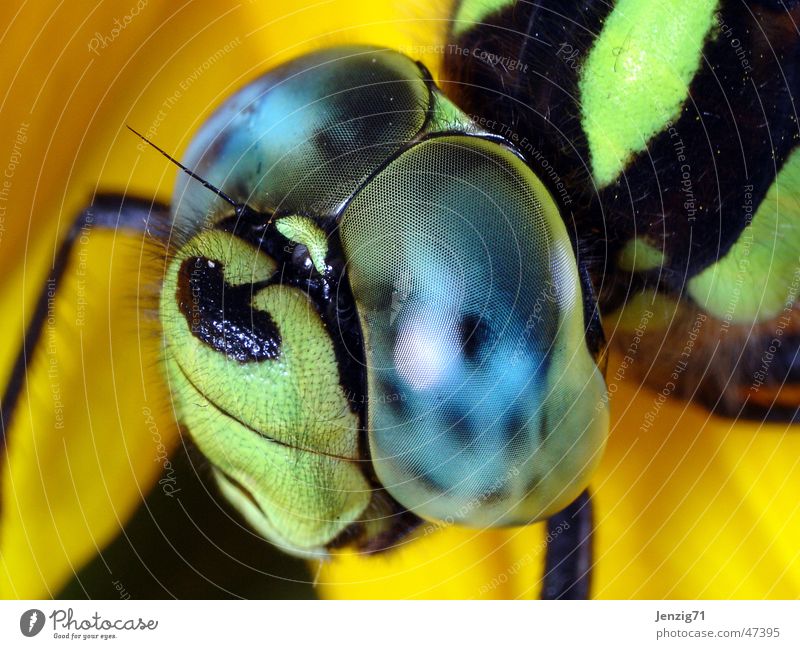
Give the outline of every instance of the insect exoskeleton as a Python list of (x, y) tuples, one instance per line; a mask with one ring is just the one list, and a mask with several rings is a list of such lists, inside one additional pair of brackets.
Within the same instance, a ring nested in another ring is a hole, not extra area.
[(421, 518), (479, 527), (521, 525), (547, 517), (570, 503), (585, 486), (601, 455), (608, 428), (606, 390), (584, 305), (587, 291), (568, 234), (548, 190), (508, 142), (481, 130), (439, 92), (425, 69), (398, 52), (361, 47), (327, 49), (292, 61), (249, 84), (223, 104), (198, 133), (185, 158), (186, 165), (233, 200), (237, 209), (192, 179), (180, 178), (174, 194), (172, 250), (161, 296), (161, 318), (166, 344), (165, 365), (179, 418), (211, 465), (223, 493), (259, 533), (288, 551), (303, 555), (322, 555), (345, 542), (365, 550), (383, 550)]

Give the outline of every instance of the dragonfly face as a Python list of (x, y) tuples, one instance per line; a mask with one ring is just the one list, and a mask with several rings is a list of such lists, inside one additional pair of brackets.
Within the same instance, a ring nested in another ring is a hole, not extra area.
[(387, 547), (418, 517), (483, 527), (528, 524), (567, 506), (582, 491), (602, 452), (608, 426), (605, 385), (599, 365), (601, 335), (584, 306), (594, 304), (590, 287), (583, 281), (567, 231), (548, 189), (508, 142), (479, 129), (438, 91), (423, 68), (399, 53), (351, 47), (318, 52), (289, 63), (250, 84), (227, 101), (199, 132), (186, 157), (186, 165), (241, 206), (236, 209), (192, 179), (180, 178), (174, 194), (169, 262), (162, 289), (160, 315), (166, 344), (165, 367), (180, 420), (211, 464), (222, 492), (261, 534), (292, 553), (317, 555), (345, 542), (372, 549)]

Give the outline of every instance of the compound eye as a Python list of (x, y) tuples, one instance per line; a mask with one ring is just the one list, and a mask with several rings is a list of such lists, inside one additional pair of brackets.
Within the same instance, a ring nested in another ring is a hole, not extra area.
[[(193, 140), (183, 162), (195, 172), (235, 199), (263, 211), (274, 210), (321, 215), (334, 214), (371, 173), (421, 130), (426, 118), (431, 94), (422, 72), (412, 60), (397, 52), (363, 46), (345, 46), (320, 50), (287, 62), (248, 84), (222, 104)], [(219, 199), (188, 177), (177, 179), (173, 203), (177, 206), (176, 220), (182, 231), (194, 232), (204, 224), (197, 216), (215, 213)]]
[(476, 138), (448, 136), (422, 142), (397, 158), (356, 196), (342, 216), (341, 233), (353, 294), (359, 309), (367, 345), (369, 447), (379, 480), (400, 503), (423, 517), (477, 526), (518, 525), (542, 518), (566, 506), (584, 487), (599, 458), (607, 432), (606, 392), (603, 377), (586, 345), (581, 286), (576, 262), (564, 225), (547, 190), (524, 163), (500, 145)]

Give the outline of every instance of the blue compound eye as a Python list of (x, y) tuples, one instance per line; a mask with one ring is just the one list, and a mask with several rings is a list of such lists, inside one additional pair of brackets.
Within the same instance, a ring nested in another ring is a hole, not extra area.
[(365, 339), (369, 402), (367, 407), (370, 451), (379, 480), (396, 500), (422, 517), (478, 526), (518, 525), (544, 518), (569, 504), (583, 489), (600, 456), (608, 428), (605, 382), (586, 344), (581, 287), (575, 258), (564, 226), (552, 198), (533, 172), (511, 152), (496, 143), (468, 136), (444, 136), (421, 142), (396, 158), (356, 195), (342, 215), (340, 228), (353, 294), (359, 309)]

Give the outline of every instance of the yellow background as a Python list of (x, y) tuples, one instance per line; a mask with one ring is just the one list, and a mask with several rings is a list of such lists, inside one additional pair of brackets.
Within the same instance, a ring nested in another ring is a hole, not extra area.
[[(96, 54), (87, 47), (98, 33), (108, 40), (137, 1), (69, 3), (40, 2), (7, 2), (0, 14), (0, 175), (7, 169), (18, 129), (27, 122), (27, 140), (20, 148), (0, 232), (0, 318), (5, 343), (0, 348), (2, 376), (7, 376), (58, 238), (95, 190), (123, 190), (168, 201), (176, 170), (150, 150), (140, 151), (125, 123), (144, 131), (156, 125), (155, 140), (168, 151), (182, 152), (200, 123), (227, 94), (274, 64), (321, 45), (357, 41), (397, 47), (422, 59), (435, 72), (438, 56), (431, 46), (443, 43), (447, 8), (394, 2), (327, 0), (223, 3), (207, 1), (160, 3), (151, 0)], [(158, 260), (139, 256), (140, 245), (112, 235), (94, 235), (83, 250), (88, 270), (85, 279), (69, 272), (58, 316), (56, 352), (38, 354), (11, 435), (8, 454), (0, 460), (2, 503), (0, 526), (0, 596), (41, 597), (53, 594), (120, 529), (158, 474), (152, 431), (145, 423), (144, 408), (157, 414), (157, 432), (167, 444), (177, 442), (167, 396), (158, 376), (154, 326), (137, 320), (138, 307), (153, 305), (148, 273)], [(796, 432), (782, 425), (761, 426), (711, 419), (701, 409), (668, 403), (646, 435), (638, 429), (655, 395), (623, 383), (613, 398), (613, 426), (606, 456), (594, 482), (598, 522), (594, 596), (605, 598), (784, 598), (800, 596), (799, 438)], [(542, 526), (527, 529), (485, 533), (451, 529), (430, 534), (383, 558), (368, 560), (345, 556), (320, 569), (318, 579), (321, 594), (330, 597), (535, 597), (542, 558)], [(85, 325), (76, 328), (78, 280), (89, 294)], [(58, 430), (52, 404), (54, 388), (65, 405), (64, 427)], [(230, 52), (205, 70), (202, 63), (228, 43)], [(51, 357), (57, 368), (56, 379), (46, 376)]]

